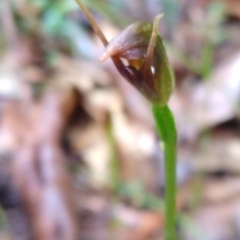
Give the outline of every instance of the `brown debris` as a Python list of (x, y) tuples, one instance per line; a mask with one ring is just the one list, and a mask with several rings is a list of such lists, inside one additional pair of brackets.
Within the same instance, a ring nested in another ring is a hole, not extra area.
[(74, 90), (65, 91), (59, 90), (55, 90), (46, 93), (43, 100), (37, 117), (33, 124), (29, 125), (28, 131), (26, 131), (21, 148), (17, 153), (14, 161), (12, 170), (13, 178), (19, 192), (29, 218), (34, 238), (38, 240), (68, 239), (72, 240), (76, 239), (77, 230), (76, 230), (75, 207), (72, 194), (72, 189), (67, 171), (65, 165), (65, 157), (60, 147), (60, 142), (63, 130), (68, 119), (71, 114), (76, 102), (75, 97)]

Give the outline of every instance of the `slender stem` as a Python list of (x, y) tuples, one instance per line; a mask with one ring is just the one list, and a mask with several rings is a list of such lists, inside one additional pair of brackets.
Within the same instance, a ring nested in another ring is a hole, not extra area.
[(171, 111), (167, 105), (161, 106), (157, 105), (153, 105), (152, 108), (153, 113), (158, 134), (159, 134), (164, 143), (164, 151), (165, 173), (165, 231), (164, 236), (165, 234), (165, 240), (176, 240), (176, 231), (175, 227), (176, 219), (176, 148), (177, 136), (174, 118)]

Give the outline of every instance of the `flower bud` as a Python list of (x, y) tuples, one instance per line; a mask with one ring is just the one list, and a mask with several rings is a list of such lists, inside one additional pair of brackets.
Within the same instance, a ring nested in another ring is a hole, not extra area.
[[(167, 104), (169, 98), (172, 92), (174, 85), (173, 75), (170, 68), (163, 43), (158, 31), (158, 26), (159, 20), (163, 15), (159, 15), (154, 19), (154, 24), (143, 22), (138, 22), (131, 25), (124, 30), (118, 35), (112, 39), (106, 47), (106, 50), (100, 60), (103, 61), (109, 58), (117, 59), (126, 59), (128, 63), (125, 67), (124, 72), (121, 71), (122, 68), (118, 68), (119, 72), (147, 98), (152, 103), (163, 105)], [(126, 70), (130, 73), (126, 75)], [(116, 68), (117, 66), (115, 62)]]

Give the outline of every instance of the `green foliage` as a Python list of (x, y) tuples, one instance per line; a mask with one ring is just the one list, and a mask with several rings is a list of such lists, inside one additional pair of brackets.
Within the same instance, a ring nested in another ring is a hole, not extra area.
[[(83, 1), (87, 7), (95, 11), (103, 16), (104, 16), (104, 18), (108, 19), (117, 26), (122, 27), (123, 27), (130, 23), (131, 22), (131, 18), (130, 17), (123, 14), (122, 13), (124, 9), (125, 7), (126, 9), (126, 4), (121, 0), (113, 0), (115, 1), (109, 0), (104, 0), (100, 1), (92, 0), (87, 0)], [(121, 21), (118, 20), (121, 19)]]
[(225, 36), (224, 30), (221, 24), (223, 20), (225, 13), (225, 9), (224, 5), (220, 2), (212, 2), (209, 6), (207, 13), (207, 16), (205, 24), (200, 29), (204, 38), (204, 42), (201, 57), (200, 55), (199, 71), (200, 75), (205, 79), (211, 72), (213, 68), (214, 60), (214, 54), (216, 46), (221, 43), (226, 39), (226, 34)]
[(120, 193), (123, 198), (130, 202), (136, 207), (149, 209), (157, 211), (164, 211), (164, 201), (157, 196), (153, 194), (148, 192), (144, 187), (141, 181), (134, 181), (127, 184), (123, 184), (120, 190)]
[(168, 41), (166, 45), (174, 52), (174, 56), (178, 59), (178, 61), (188, 69), (199, 76), (204, 79), (210, 74), (213, 68), (215, 51), (217, 46), (222, 43), (227, 37), (224, 30), (223, 21), (225, 16), (226, 8), (221, 2), (217, 1), (213, 1), (208, 7), (206, 14), (206, 17), (203, 22), (196, 23), (192, 23), (192, 27), (190, 23), (188, 24), (199, 36), (197, 41), (201, 41), (201, 49), (198, 48), (199, 56), (192, 55), (179, 48), (177, 48), (172, 43)]
[(1, 230), (6, 228), (6, 223), (7, 225), (6, 220), (6, 216), (4, 211), (0, 206), (0, 232)]
[(177, 0), (159, 0), (160, 4), (161, 4), (163, 9), (162, 9), (164, 13), (164, 21), (166, 25), (168, 31), (171, 36), (175, 28), (179, 21), (180, 13), (180, 2)]

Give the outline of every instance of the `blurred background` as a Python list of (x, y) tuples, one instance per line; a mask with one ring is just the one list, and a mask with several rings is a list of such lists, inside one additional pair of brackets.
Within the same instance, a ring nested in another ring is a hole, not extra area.
[[(100, 64), (98, 60), (105, 50), (74, 0), (1, 0), (0, 7), (0, 239), (26, 240), (30, 239), (45, 240), (111, 240), (163, 240), (164, 215), (163, 211), (164, 187), (163, 154), (159, 146), (149, 105), (144, 98), (119, 75), (110, 60)], [(171, 65), (176, 75), (176, 87), (169, 104), (176, 118), (178, 132), (178, 158), (177, 168), (178, 190), (177, 197), (178, 219), (178, 240), (240, 240), (240, 110), (240, 0), (100, 0), (86, 0), (82, 1), (88, 8), (109, 40), (130, 24), (139, 20), (152, 21), (157, 14), (164, 13), (159, 29), (164, 40)]]

